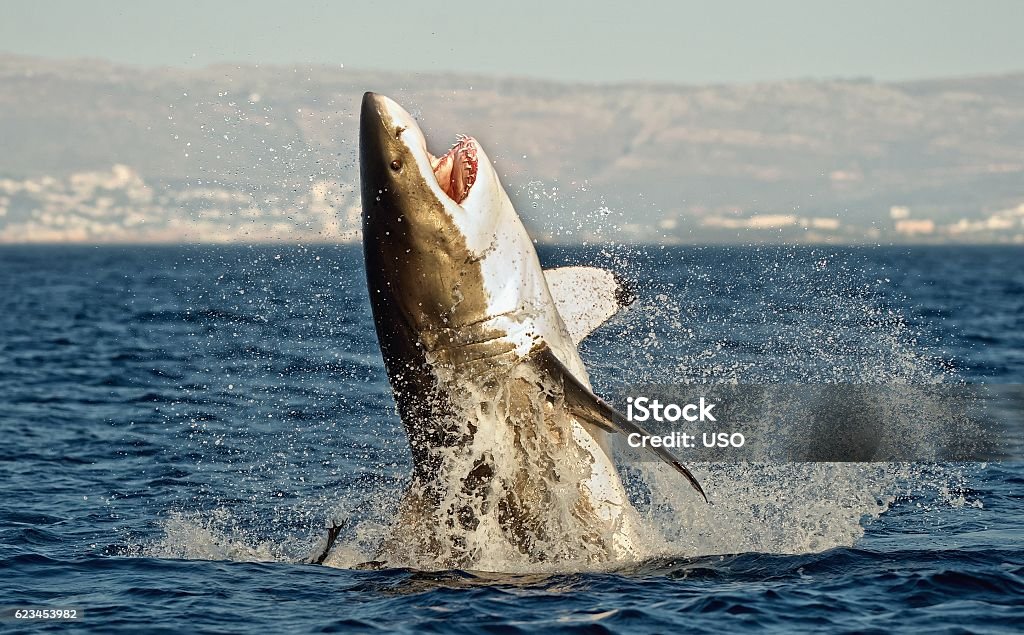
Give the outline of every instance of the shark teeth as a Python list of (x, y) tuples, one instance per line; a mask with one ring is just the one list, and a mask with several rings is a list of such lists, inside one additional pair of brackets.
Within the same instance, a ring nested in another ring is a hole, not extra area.
[(466, 198), (476, 179), (478, 167), (477, 144), (473, 138), (462, 134), (458, 134), (456, 141), (446, 154), (440, 157), (430, 156), (431, 167), (438, 182), (444, 192), (455, 202), (461, 204)]

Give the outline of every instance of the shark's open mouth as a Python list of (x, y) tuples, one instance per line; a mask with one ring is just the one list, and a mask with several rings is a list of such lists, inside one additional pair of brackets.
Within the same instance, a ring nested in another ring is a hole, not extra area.
[(451, 199), (460, 204), (465, 200), (476, 179), (478, 167), (477, 150), (478, 146), (476, 141), (471, 137), (459, 135), (455, 144), (446, 154), (440, 157), (429, 156), (434, 174), (441, 188)]

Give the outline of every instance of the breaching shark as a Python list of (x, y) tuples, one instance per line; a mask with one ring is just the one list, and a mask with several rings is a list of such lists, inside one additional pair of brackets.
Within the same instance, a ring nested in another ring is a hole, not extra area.
[[(607, 433), (646, 433), (594, 394), (577, 346), (581, 340), (619, 310), (626, 299), (616, 276), (599, 268), (571, 267), (544, 272), (532, 241), (484, 150), (474, 138), (460, 135), (450, 151), (439, 158), (429, 153), (424, 135), (412, 116), (388, 97), (366, 92), (362, 101), (359, 144), (364, 252), (368, 289), (382, 356), (412, 453), (413, 475), (394, 526), (377, 556), (392, 566), (499, 569), (507, 562), (553, 563), (580, 560), (603, 563), (639, 554), (639, 520), (612, 460)], [(689, 471), (664, 449), (651, 450), (680, 472), (703, 497), (704, 491)]]

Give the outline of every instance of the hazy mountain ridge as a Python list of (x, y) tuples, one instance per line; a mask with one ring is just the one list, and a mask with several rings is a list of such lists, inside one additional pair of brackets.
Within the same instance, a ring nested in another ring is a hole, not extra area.
[[(0, 230), (21, 223), (20, 233), (0, 234), (0, 240), (26, 240), (47, 208), (52, 219), (62, 202), (82, 201), (66, 194), (75, 173), (102, 173), (117, 163), (132, 169), (154, 193), (141, 226), (165, 228), (148, 238), (169, 241), (192, 221), (205, 219), (229, 234), (245, 210), (250, 231), (266, 212), (277, 236), (291, 223), (328, 240), (349, 234), (358, 216), (356, 148), (359, 96), (367, 89), (391, 95), (424, 120), (434, 152), (442, 151), (459, 131), (479, 138), (521, 205), (530, 199), (546, 212), (533, 222), (545, 233), (564, 227), (587, 230), (585, 218), (608, 206), (628, 235), (641, 240), (656, 235), (678, 240), (759, 239), (757, 231), (809, 240), (870, 240), (893, 236), (986, 239), (1024, 235), (1017, 209), (1024, 197), (1024, 74), (893, 83), (866, 81), (801, 81), (709, 86), (563, 84), (527, 79), (377, 73), (330, 67), (267, 67), (222, 65), (195, 70), (129, 67), (100, 61), (59, 61), (0, 55), (0, 174), (16, 192), (0, 192)], [(23, 183), (46, 178), (54, 195), (26, 194)], [(97, 225), (68, 239), (96, 240), (109, 230)], [(326, 230), (326, 206), (336, 209), (342, 226)], [(207, 201), (186, 192), (197, 188), (224, 190)], [(133, 201), (121, 201), (127, 215)]]

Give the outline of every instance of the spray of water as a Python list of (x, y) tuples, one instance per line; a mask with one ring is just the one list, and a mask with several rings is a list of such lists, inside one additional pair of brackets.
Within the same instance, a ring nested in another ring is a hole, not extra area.
[[(349, 450), (335, 460), (327, 482), (314, 492), (302, 478), (271, 492), (260, 479), (283, 468), (303, 474), (293, 457), (310, 435), (322, 440), (336, 439), (331, 408), (339, 406), (327, 387), (300, 383), (298, 387), (320, 415), (312, 420), (290, 420), (282, 389), (271, 385), (249, 392), (264, 400), (257, 419), (231, 426), (232, 400), (198, 404), (213, 417), (168, 415), (173, 425), (187, 425), (186, 440), (200, 464), (224, 461), (218, 475), (231, 474), (241, 490), (229, 505), (217, 496), (186, 502), (164, 516), (161, 536), (143, 551), (151, 556), (213, 559), (301, 561), (322, 546), (325, 524), (338, 524), (343, 531), (325, 564), (347, 568), (382, 558), (392, 565), (431, 569), (453, 567), (516, 572), (591, 569), (622, 565), (607, 559), (609, 536), (598, 534), (579, 506), (578, 482), (586, 476), (576, 447), (551, 439), (566, 432), (536, 421), (511, 425), (494, 415), (514, 407), (507, 393), (469, 394), (459, 407), (467, 426), (458, 431), (472, 441), (440, 455), (442, 483), (409, 483), (409, 464), (393, 457), (408, 455), (390, 405), (346, 395), (365, 408), (352, 414), (369, 433), (346, 440)], [(777, 249), (752, 250), (678, 261), (688, 253), (614, 243), (616, 215), (602, 205), (588, 214), (571, 214), (569, 225), (551, 234), (573, 242), (584, 232), (588, 241), (609, 246), (587, 253), (579, 263), (610, 267), (634, 281), (641, 300), (583, 346), (598, 393), (653, 382), (791, 382), (936, 383), (950, 380), (950, 371), (918, 343), (918, 334), (883, 297), (884, 279), (866, 281), (851, 261), (832, 253)], [(898, 497), (932, 491), (941, 504), (975, 504), (962, 496), (963, 473), (953, 468), (913, 465), (847, 464), (700, 464), (690, 466), (714, 501), (706, 506), (674, 472), (659, 464), (623, 464), (622, 471), (636, 509), (637, 559), (748, 552), (796, 554), (853, 545)], [(221, 301), (231, 296), (240, 316), (282, 311), (280, 299), (258, 279), (273, 263), (240, 263), (243, 281), (223, 285)], [(256, 341), (221, 353), (225, 387), (260, 381), (281, 362)], [(344, 359), (320, 360), (347, 375), (351, 387), (372, 385), (377, 394), (384, 393), (382, 374), (352, 349)], [(532, 183), (519, 195), (546, 206), (565, 206), (557, 187)], [(325, 341), (337, 341), (317, 297), (305, 311), (288, 317), (317, 322)], [(314, 367), (324, 351), (300, 345), (288, 352), (280, 377), (290, 376), (288, 361)], [(277, 499), (278, 519), (258, 522), (249, 511), (267, 509), (267, 499)], [(256, 436), (252, 429), (275, 423), (270, 433)], [(721, 275), (720, 267), (733, 267), (736, 276)], [(209, 334), (204, 347), (224, 334)]]

